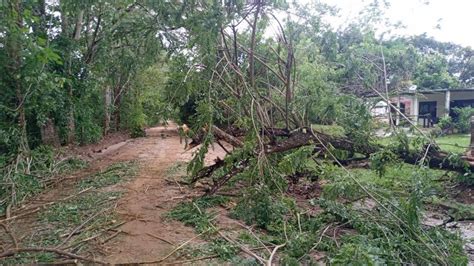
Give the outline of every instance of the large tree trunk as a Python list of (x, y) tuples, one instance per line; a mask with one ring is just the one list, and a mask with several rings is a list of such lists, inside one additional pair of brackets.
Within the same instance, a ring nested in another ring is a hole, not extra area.
[[(70, 106), (68, 112), (68, 127), (67, 140), (67, 144), (71, 144), (75, 142), (75, 135), (76, 131), (75, 116), (74, 97), (74, 93), (73, 86), (69, 83), (68, 90), (68, 94)], [(80, 41), (81, 32), (83, 24), (84, 11), (82, 9), (78, 14), (74, 26), (74, 31), (72, 34), (72, 39), (76, 42)], [(73, 77), (72, 68), (72, 51), (69, 51), (68, 74)], [(68, 32), (68, 28), (63, 28), (62, 31), (66, 36)], [(62, 25), (67, 27), (69, 25), (64, 21)], [(65, 19), (65, 16), (61, 17)]]
[[(56, 147), (59, 147), (60, 145), (59, 135), (56, 129), (55, 122), (54, 124), (53, 114), (49, 113), (45, 123), (40, 126), (40, 132), (42, 144), (49, 145)], [(46, 4), (45, 0), (39, 0), (36, 7), (35, 14), (40, 18), (38, 23), (33, 25), (34, 29), (33, 30), (37, 35), (44, 39), (48, 39), (47, 29)]]
[(114, 110), (113, 114), (114, 120), (115, 131), (119, 131), (120, 127), (121, 119), (120, 109), (122, 97), (121, 95), (122, 93), (122, 89), (123, 89), (121, 85), (117, 85), (114, 92), (115, 97), (113, 103)]
[(42, 124), (40, 131), (41, 135), (42, 143), (46, 145), (50, 145), (55, 147), (59, 147), (60, 145), (59, 136), (55, 126), (54, 120), (50, 118), (49, 117), (43, 126)]
[[(333, 148), (341, 150), (345, 150), (353, 153), (357, 152), (367, 156), (380, 150), (381, 146), (368, 143), (365, 145), (356, 145), (350, 140), (344, 137), (335, 137), (318, 132), (313, 133), (308, 127), (294, 132), (289, 132), (285, 129), (281, 129), (272, 128), (263, 131), (270, 139), (283, 138), (283, 140), (265, 145), (265, 154), (279, 153), (289, 151), (300, 147), (312, 145), (316, 150), (325, 152), (325, 148)], [(448, 160), (449, 154), (440, 151), (432, 145), (430, 145), (430, 150), (426, 152), (427, 151), (398, 154), (399, 158), (403, 161), (410, 164), (418, 164), (420, 159), (426, 155), (426, 162), (431, 168), (451, 170), (463, 173), (469, 170), (474, 172), (474, 162), (464, 161), (457, 163), (452, 163)], [(216, 139), (227, 141), (235, 147), (243, 147), (242, 142), (233, 136), (214, 126), (213, 127), (213, 133)], [(205, 177), (211, 176), (214, 171), (221, 168), (226, 165), (223, 160), (217, 159), (215, 164), (204, 168), (193, 178), (193, 182)], [(239, 171), (234, 169), (229, 172), (238, 171), (234, 173), (239, 173), (242, 169), (242, 165), (248, 165), (241, 163), (236, 165), (238, 165)], [(260, 154), (258, 148), (253, 154)], [(226, 173), (226, 181), (230, 178)], [(249, 161), (247, 157), (244, 161)], [(220, 187), (220, 183), (215, 185)]]
[(67, 141), (66, 139), (67, 144), (73, 144), (75, 141), (75, 133), (76, 129), (75, 120), (74, 110), (73, 97), (73, 89), (72, 85), (69, 85), (68, 91), (69, 101), (70, 99), (70, 104), (68, 112), (68, 124)]

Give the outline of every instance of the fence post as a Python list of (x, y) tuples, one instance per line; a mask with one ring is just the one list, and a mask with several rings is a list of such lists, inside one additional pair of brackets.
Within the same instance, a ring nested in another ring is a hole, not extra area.
[(474, 156), (474, 115), (472, 116), (471, 117), (470, 124), (471, 128), (470, 133), (471, 133), (470, 148), (470, 154), (473, 158)]

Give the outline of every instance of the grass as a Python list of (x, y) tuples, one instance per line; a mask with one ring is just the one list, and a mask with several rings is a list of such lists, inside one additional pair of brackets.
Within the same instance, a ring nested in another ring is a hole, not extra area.
[(185, 162), (178, 162), (174, 164), (166, 170), (166, 176), (174, 179), (178, 178), (179, 179), (185, 179), (187, 173), (186, 169), (188, 164)]
[(456, 154), (467, 152), (465, 151), (469, 148), (470, 142), (470, 135), (468, 134), (454, 134), (452, 135), (448, 135), (437, 138), (436, 141), (441, 148), (443, 150), (449, 152), (458, 153)]
[(207, 209), (221, 205), (225, 204), (229, 199), (223, 196), (215, 196), (211, 197), (205, 197), (197, 199), (191, 202), (183, 202), (179, 204), (172, 210), (167, 214), (167, 217), (173, 219), (183, 222), (185, 225), (192, 226), (200, 233), (206, 232), (211, 229), (210, 223), (215, 213), (209, 213)]
[[(104, 230), (120, 223), (119, 218), (114, 212), (113, 207), (122, 194), (120, 191), (103, 191), (102, 188), (109, 187), (133, 176), (137, 168), (136, 162), (122, 162), (110, 166), (105, 170), (82, 180), (74, 187), (71, 193), (77, 193), (85, 189), (90, 189), (85, 192), (77, 196), (66, 201), (58, 202), (49, 207), (38, 214), (38, 224), (35, 224), (36, 231), (22, 242), (24, 246), (35, 247), (54, 247), (60, 245), (64, 248), (69, 246), (73, 247), (75, 253), (80, 253), (88, 251), (94, 251), (93, 247), (81, 242), (83, 240), (101, 233), (106, 232)], [(50, 263), (56, 261), (56, 256), (48, 253), (22, 253), (1, 262), (8, 264)], [(103, 238), (105, 235), (96, 239)]]
[[(23, 241), (23, 246), (34, 247), (55, 247), (62, 244), (62, 248), (77, 244), (74, 248), (74, 253), (79, 253), (95, 249), (91, 247), (79, 244), (81, 241), (97, 234), (105, 228), (118, 224), (119, 220), (118, 216), (113, 212), (112, 208), (121, 195), (121, 192), (113, 192), (99, 193), (96, 191), (91, 191), (82, 194), (76, 198), (63, 202), (56, 203), (49, 208), (39, 213), (38, 221), (35, 232)], [(20, 253), (6, 260), (1, 263), (10, 264), (50, 263), (57, 260), (56, 255), (40, 252), (42, 253)], [(71, 239), (64, 243), (75, 228), (79, 228), (75, 234), (71, 235)]]
[(326, 134), (336, 137), (343, 137), (345, 136), (345, 132), (344, 128), (338, 125), (328, 125), (312, 124), (311, 127), (316, 131)]
[(203, 236), (208, 240), (205, 244), (197, 245), (199, 246), (188, 247), (180, 252), (180, 256), (194, 257), (217, 256), (220, 260), (227, 261), (232, 261), (236, 263), (241, 263), (243, 259), (238, 256), (240, 249), (236, 245), (232, 244), (220, 237), (215, 237), (216, 230), (213, 221), (218, 212), (209, 211), (209, 209), (222, 205), (228, 202), (229, 198), (222, 196), (211, 196), (207, 197), (199, 198), (190, 202), (183, 202), (179, 204), (167, 214), (167, 218), (174, 219), (183, 222), (185, 225), (194, 227), (197, 232), (204, 234)]
[[(374, 171), (370, 169), (359, 168), (351, 169), (350, 170), (359, 181), (386, 189), (398, 194), (401, 196), (407, 194), (412, 184), (413, 175), (419, 168), (419, 166), (403, 163), (394, 164), (388, 165), (385, 173), (382, 178)], [(447, 174), (446, 171), (434, 169), (426, 169), (428, 178), (426, 180), (430, 183), (426, 184), (431, 188), (431, 193), (443, 193), (443, 187), (437, 181)]]
[[(19, 170), (10, 174), (7, 170), (8, 166), (5, 160), (0, 163), (0, 215), (4, 215), (6, 208), (8, 204), (16, 205), (37, 194), (43, 191), (52, 180), (57, 176), (62, 176), (77, 170), (87, 167), (87, 162), (76, 158), (70, 158), (66, 160), (58, 160), (56, 152), (49, 147), (41, 146), (32, 151), (31, 161), (20, 160), (17, 166)], [(30, 168), (30, 173), (26, 174), (22, 169), (27, 167), (28, 164)]]
[[(458, 154), (464, 153), (469, 148), (470, 142), (470, 135), (466, 134), (454, 134), (452, 135), (448, 135), (439, 137), (435, 139), (436, 143), (440, 146), (441, 150)], [(393, 137), (381, 137), (376, 139), (377, 143), (384, 146), (387, 146), (395, 142), (397, 140)], [(410, 141), (414, 137), (409, 137)]]
[[(427, 227), (422, 224), (422, 213), (425, 208), (439, 209), (439, 203), (432, 199), (441, 199), (445, 202), (450, 202), (445, 181), (454, 182), (457, 175), (449, 172), (402, 163), (397, 159), (389, 160), (383, 172), (363, 168), (349, 169), (350, 176), (342, 169), (330, 162), (320, 160), (304, 163), (308, 156), (301, 149), (285, 156), (281, 161), (289, 164), (279, 165), (278, 170), (282, 177), (302, 169), (311, 171), (311, 176), (317, 176), (322, 187), (322, 195), (309, 201), (319, 212), (315, 215), (311, 215), (306, 205), (297, 205), (294, 199), (276, 192), (271, 185), (280, 181), (273, 175), (271, 182), (253, 184), (241, 192), (245, 196), (235, 200), (239, 203), (231, 210), (231, 217), (241, 220), (255, 229), (260, 229), (258, 235), (266, 244), (287, 244), (278, 251), (279, 263), (286, 265), (317, 264), (309, 254), (312, 250), (326, 254), (325, 263), (339, 265), (354, 264), (352, 265), (437, 264), (464, 265), (468, 262), (460, 237), (441, 227)], [(211, 228), (214, 216), (198, 201), (184, 203), (176, 208), (170, 216), (202, 232)], [(471, 215), (472, 209), (468, 205), (450, 204), (450, 215), (459, 219)], [(249, 247), (260, 246), (249, 234), (240, 234), (238, 240)], [(372, 205), (364, 206), (364, 199), (371, 198), (367, 191), (376, 198)], [(221, 259), (233, 262), (232, 253), (224, 253)], [(389, 145), (394, 139), (382, 139), (385, 145)], [(268, 254), (262, 253), (263, 258), (268, 258)], [(322, 132), (329, 129), (319, 128)]]
[(96, 188), (100, 188), (110, 186), (116, 184), (120, 182), (125, 178), (135, 175), (136, 171), (138, 167), (137, 163), (133, 162), (120, 162), (122, 163), (117, 163), (110, 166), (105, 170), (85, 179), (81, 180), (79, 184), (79, 189), (84, 189), (90, 187)]

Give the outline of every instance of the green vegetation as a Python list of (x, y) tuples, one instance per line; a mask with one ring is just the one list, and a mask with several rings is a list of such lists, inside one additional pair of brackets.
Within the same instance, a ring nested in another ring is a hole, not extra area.
[(181, 203), (170, 212), (168, 213), (167, 217), (171, 219), (175, 219), (180, 221), (189, 226), (193, 226), (197, 232), (204, 234), (205, 239), (210, 241), (202, 246), (189, 248), (182, 253), (187, 256), (191, 255), (195, 257), (203, 256), (216, 255), (220, 259), (225, 261), (236, 260), (236, 257), (240, 250), (237, 246), (220, 237), (213, 237), (216, 233), (216, 228), (213, 221), (219, 214), (208, 210), (217, 207), (229, 201), (228, 198), (221, 196), (215, 196), (213, 197), (205, 197), (189, 202), (185, 202)]
[[(382, 174), (370, 169), (351, 169), (349, 173), (336, 166), (325, 164), (318, 165), (320, 182), (324, 183), (321, 196), (310, 200), (313, 205), (323, 209), (316, 214), (310, 214), (295, 202), (290, 195), (276, 195), (267, 187), (248, 188), (237, 200), (237, 205), (231, 210), (231, 216), (257, 228), (258, 239), (244, 231), (240, 233), (239, 240), (251, 247), (261, 247), (261, 240), (268, 245), (287, 244), (280, 250), (281, 263), (315, 263), (308, 254), (312, 250), (326, 254), (325, 261), (332, 264), (345, 264), (352, 263), (361, 264), (446, 263), (460, 265), (467, 263), (461, 238), (439, 227), (424, 227), (420, 213), (424, 210), (425, 202), (435, 207), (450, 198), (440, 180), (445, 179), (455, 182), (455, 175), (440, 170), (422, 169), (413, 165), (391, 162)], [(207, 237), (213, 241), (218, 241), (219, 235), (213, 234), (218, 226), (214, 221), (218, 212), (210, 212), (206, 209), (223, 204), (230, 199), (219, 196), (202, 198), (191, 202), (182, 203), (169, 213), (168, 217), (179, 220), (201, 232), (208, 232)], [(469, 218), (472, 214), (472, 207), (457, 203), (445, 203), (441, 209), (450, 208), (448, 214), (455, 220)], [(220, 259), (232, 262), (232, 256), (219, 255)], [(212, 255), (220, 252), (208, 253), (196, 250), (201, 255)], [(256, 253), (265, 258), (268, 254), (262, 251)], [(315, 181), (299, 180), (304, 183)], [(367, 194), (369, 190), (374, 199)], [(374, 200), (380, 201), (381, 205), (377, 204)]]
[(138, 166), (136, 162), (123, 162), (121, 163), (117, 163), (110, 166), (105, 170), (87, 178), (81, 180), (79, 184), (79, 188), (84, 189), (91, 187), (96, 188), (100, 188), (110, 186), (126, 180), (135, 175)]
[[(109, 187), (132, 176), (136, 169), (136, 164), (132, 162), (125, 162), (112, 165), (102, 172), (89, 177), (80, 182), (70, 191), (71, 195), (78, 194), (67, 201), (58, 201), (48, 208), (40, 212), (38, 216), (39, 222), (36, 226), (42, 229), (25, 239), (26, 246), (31, 247), (37, 247), (54, 246), (69, 249), (73, 248), (77, 252), (85, 252), (89, 249), (95, 249), (91, 246), (88, 246), (86, 240), (92, 237), (97, 238), (102, 240), (107, 238), (107, 229), (112, 229), (120, 224), (119, 216), (112, 210), (117, 201), (123, 193), (119, 191), (103, 191), (99, 188)], [(38, 253), (20, 253), (9, 259), (5, 262), (12, 263), (43, 263), (54, 262), (56, 259), (56, 255), (43, 252)]]
[[(437, 137), (434, 139), (439, 146), (443, 151), (450, 152), (457, 154), (465, 153), (469, 147), (470, 143), (470, 135), (466, 134), (453, 134), (451, 135), (446, 135)], [(383, 138), (376, 138), (377, 143), (382, 144), (380, 145), (387, 146), (392, 145), (397, 143), (397, 139), (394, 137), (387, 137)], [(416, 137), (409, 137), (410, 141), (416, 139)]]
[(455, 153), (465, 153), (468, 148), (469, 148), (470, 142), (470, 135), (462, 134), (453, 134), (455, 135), (450, 135), (442, 136), (436, 139), (437, 144), (439, 145), (442, 150)]
[(471, 118), (474, 114), (474, 107), (470, 107), (458, 108), (458, 107), (453, 109), (454, 113), (457, 116), (454, 120), (450, 117), (445, 117), (441, 118), (437, 126), (443, 130), (448, 131), (446, 130), (451, 130), (455, 129), (458, 133), (469, 133), (470, 127), (470, 122)]
[(228, 199), (224, 197), (220, 196), (214, 197), (205, 197), (195, 200), (191, 202), (187, 202), (181, 203), (168, 214), (169, 218), (175, 219), (180, 221), (187, 225), (195, 227), (198, 232), (202, 233), (211, 230), (210, 223), (213, 217), (217, 213), (209, 213), (205, 210), (212, 207), (218, 206), (225, 203)]
[[(29, 247), (37, 247), (58, 246), (69, 249), (73, 247), (77, 252), (84, 252), (88, 250), (87, 242), (82, 241), (101, 233), (105, 235), (104, 228), (111, 228), (120, 222), (119, 218), (112, 210), (115, 203), (119, 198), (121, 194), (120, 192), (99, 192), (91, 190), (72, 199), (63, 202), (59, 202), (39, 214), (39, 222), (36, 226), (42, 229), (28, 237), (24, 242)], [(24, 253), (18, 254), (4, 262), (6, 263), (43, 263), (54, 262), (56, 259), (56, 255), (43, 252), (38, 253)], [(77, 232), (71, 231), (77, 228)]]
[(21, 158), (17, 158), (9, 163), (6, 158), (0, 157), (0, 172), (3, 182), (0, 188), (0, 215), (5, 213), (7, 206), (17, 204), (37, 194), (54, 182), (54, 179), (63, 175), (87, 167), (86, 162), (75, 158), (62, 158), (64, 155), (48, 146), (40, 146), (31, 151), (30, 159), (26, 161)]
[(334, 136), (345, 136), (345, 132), (343, 127), (336, 125), (329, 125), (311, 124), (312, 128), (317, 131), (322, 133)]
[[(171, 120), (189, 125), (192, 141), (200, 146), (187, 166), (189, 181), (207, 178), (211, 186), (207, 197), (180, 204), (168, 216), (194, 228), (210, 241), (201, 251), (232, 263), (263, 263), (270, 258), (267, 249), (257, 251), (252, 262), (237, 257), (240, 242), (230, 241), (220, 234), (215, 219), (217, 206), (228, 201), (236, 205), (230, 211), (231, 216), (257, 228), (264, 245), (278, 253), (273, 262), (290, 265), (317, 263), (311, 252), (325, 253), (324, 262), (330, 264), (426, 264), (463, 265), (467, 260), (460, 238), (442, 228), (423, 226), (422, 219), (427, 204), (436, 205), (436, 198), (449, 200), (455, 219), (470, 213), (466, 206), (455, 204), (446, 187), (455, 183), (460, 187), (472, 186), (472, 167), (459, 155), (466, 140), (453, 136), (440, 138), (441, 148), (458, 154), (444, 154), (426, 137), (413, 130), (382, 140), (374, 139), (376, 125), (369, 110), (372, 95), (393, 96), (413, 85), (425, 90), (473, 87), (473, 48), (437, 41), (424, 35), (404, 37), (394, 36), (390, 33), (401, 26), (388, 24), (383, 15), (390, 1), (374, 1), (368, 4), (351, 23), (335, 29), (325, 19), (338, 13), (336, 8), (318, 1), (302, 4), (297, 1), (274, 0), (258, 1), (231, 0), (147, 1), (118, 0), (88, 1), (31, 1), (7, 0), (0, 8), (0, 213), (14, 207), (58, 180), (62, 174), (85, 165), (77, 160), (61, 160), (55, 150), (61, 146), (94, 143), (110, 133), (125, 130), (133, 137), (143, 137), (145, 127)], [(119, 195), (112, 186), (134, 174), (135, 164), (121, 163), (80, 181), (74, 191), (86, 191), (72, 200), (57, 203), (39, 215), (47, 230), (31, 238), (30, 245), (57, 245), (64, 241), (76, 244), (115, 219), (107, 210)], [(205, 157), (211, 146), (224, 140), (233, 146), (224, 157), (207, 168)], [(464, 133), (473, 108), (457, 109), (458, 121), (441, 120), (443, 129), (454, 127)], [(176, 165), (167, 173), (174, 177), (183, 176), (184, 165)], [(238, 193), (233, 199), (215, 196), (223, 188)], [(54, 259), (48, 254), (35, 254), (31, 261), (50, 262)], [(238, 234), (252, 248), (262, 248), (261, 242)], [(83, 224), (84, 231), (72, 233), (70, 228)], [(445, 172), (430, 170), (441, 166)]]

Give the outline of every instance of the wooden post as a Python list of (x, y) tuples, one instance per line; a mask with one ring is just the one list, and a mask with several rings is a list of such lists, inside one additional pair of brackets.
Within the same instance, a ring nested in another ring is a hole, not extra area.
[(471, 132), (470, 150), (470, 154), (473, 158), (474, 156), (474, 114), (472, 117), (471, 115), (471, 119), (470, 123), (471, 127), (470, 134)]

